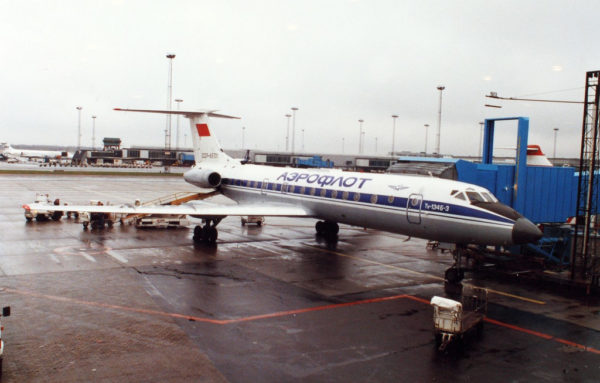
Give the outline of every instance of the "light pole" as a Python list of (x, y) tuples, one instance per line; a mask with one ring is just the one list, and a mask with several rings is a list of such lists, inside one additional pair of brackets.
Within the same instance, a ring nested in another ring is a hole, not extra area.
[(94, 114), (92, 117), (93, 122), (92, 137), (92, 150), (96, 149), (95, 148), (95, 123), (96, 117)]
[(342, 137), (342, 154), (345, 153), (345, 139), (346, 138)]
[(480, 139), (479, 152), (479, 156), (481, 160), (481, 162), (483, 161), (482, 157), (483, 143), (483, 138), (484, 122), (479, 122), (480, 126)]
[(303, 154), (305, 152), (305, 148), (304, 143), (305, 143), (304, 136), (304, 129), (303, 127), (301, 131), (302, 133), (302, 150)]
[[(177, 56), (173, 53), (168, 53), (166, 56), (167, 59), (169, 59), (169, 70), (168, 87), (167, 110), (171, 112), (172, 102), (172, 67), (173, 59)], [(171, 145), (171, 114), (167, 114), (166, 120), (165, 139), (165, 149), (170, 151)]]
[(245, 133), (245, 129), (246, 129), (244, 125), (242, 128), (242, 150), (244, 149)]
[(363, 134), (362, 125), (364, 121), (363, 119), (360, 119), (358, 120), (359, 124), (359, 154), (362, 154), (363, 148)]
[(290, 121), (290, 117), (292, 117), (292, 115), (288, 113), (285, 116), (287, 120), (287, 128), (286, 132), (285, 149), (287, 153), (289, 150), (289, 139)]
[(441, 127), (442, 105), (442, 95), (443, 91), (445, 88), (445, 86), (438, 86), (437, 88), (440, 92), (439, 102), (438, 121), (438, 127), (436, 137), (436, 141), (435, 154), (439, 155), (440, 153), (440, 141)]
[[(180, 119), (180, 115), (178, 113), (177, 118), (176, 137), (176, 149), (179, 149), (180, 137), (180, 128), (179, 123)], [(181, 110), (180, 109), (180, 103), (183, 102), (183, 99), (177, 99), (173, 100), (177, 103), (177, 111)]]
[(556, 160), (556, 152), (557, 138), (557, 134), (559, 130), (559, 128), (554, 128), (554, 144), (553, 155), (553, 159)]
[(81, 112), (82, 108), (81, 106), (77, 106), (76, 108), (78, 111), (78, 132), (77, 149), (80, 150), (81, 148)]
[(425, 149), (425, 154), (427, 154), (428, 135), (428, 129), (430, 125), (428, 124), (424, 124), (425, 130), (425, 146), (424, 151)]
[(378, 137), (375, 137), (375, 154), (377, 154), (378, 144)]
[(296, 107), (292, 107), (291, 109), (293, 113), (292, 114), (292, 135), (291, 154), (293, 155), (295, 151), (295, 121), (296, 111), (299, 109)]
[(393, 121), (393, 130), (392, 143), (391, 156), (393, 160), (395, 149), (395, 136), (396, 120), (398, 117), (398, 115), (392, 115)]

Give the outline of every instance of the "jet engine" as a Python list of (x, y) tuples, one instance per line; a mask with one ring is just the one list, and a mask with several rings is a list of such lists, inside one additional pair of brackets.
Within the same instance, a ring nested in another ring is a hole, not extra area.
[(217, 172), (210, 169), (192, 169), (184, 174), (185, 181), (201, 188), (218, 188), (221, 184), (221, 175)]

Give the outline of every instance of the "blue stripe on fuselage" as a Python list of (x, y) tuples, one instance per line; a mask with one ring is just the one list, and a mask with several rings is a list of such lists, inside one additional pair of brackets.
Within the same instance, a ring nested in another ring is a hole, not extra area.
[[(398, 208), (416, 213), (420, 209), (407, 207), (408, 202), (408, 198), (394, 196), (392, 199), (387, 195), (377, 194), (375, 203), (371, 201), (373, 194), (370, 193), (346, 192), (335, 189), (329, 189), (310, 186), (300, 186), (287, 184), (287, 191), (282, 194), (311, 196), (315, 198), (331, 199), (344, 201), (348, 203), (356, 203), (367, 204)], [(495, 221), (502, 223), (515, 223), (510, 219), (484, 211), (464, 206), (435, 201), (423, 200), (421, 204), (421, 211), (426, 212), (447, 214), (457, 216)], [(259, 191), (263, 189), (263, 182), (224, 178), (221, 184), (235, 186), (238, 188), (253, 189)], [(268, 182), (264, 191), (277, 192), (281, 193), (283, 184), (278, 183)], [(348, 193), (347, 198), (343, 198), (344, 193)], [(320, 194), (325, 190), (325, 195)], [(315, 191), (311, 195), (311, 189)], [(335, 191), (335, 198), (333, 195)]]

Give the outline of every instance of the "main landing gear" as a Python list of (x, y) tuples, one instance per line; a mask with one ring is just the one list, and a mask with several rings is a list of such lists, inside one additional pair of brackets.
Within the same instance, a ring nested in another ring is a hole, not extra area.
[(317, 234), (317, 235), (329, 238), (336, 237), (339, 231), (339, 227), (337, 223), (336, 222), (328, 221), (318, 221), (315, 226)]
[(211, 245), (215, 244), (218, 237), (218, 232), (216, 227), (221, 220), (221, 218), (214, 219), (203, 219), (204, 226), (197, 225), (194, 229), (194, 233), (193, 237), (194, 243), (199, 244), (207, 244)]

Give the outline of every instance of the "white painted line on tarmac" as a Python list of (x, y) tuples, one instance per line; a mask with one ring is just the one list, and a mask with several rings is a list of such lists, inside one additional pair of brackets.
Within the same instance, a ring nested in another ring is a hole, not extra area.
[(122, 263), (128, 263), (128, 260), (122, 256), (117, 253), (112, 251), (113, 250), (109, 250), (105, 253), (112, 257), (116, 260)]
[(54, 254), (50, 253), (49, 252), (49, 257), (55, 262), (59, 264), (61, 263), (60, 261)]
[(80, 256), (81, 255), (90, 261), (95, 263), (97, 262), (95, 258), (84, 252), (79, 252)]

